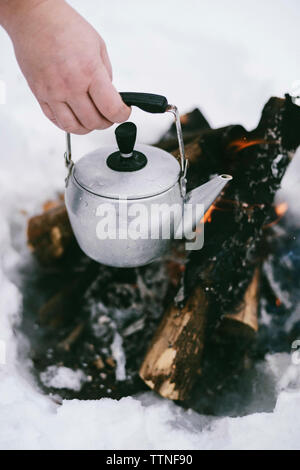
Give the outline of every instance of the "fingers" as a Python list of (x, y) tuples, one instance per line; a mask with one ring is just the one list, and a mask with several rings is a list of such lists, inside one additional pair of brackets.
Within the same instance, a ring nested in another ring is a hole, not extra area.
[(98, 69), (88, 90), (91, 98), (96, 107), (105, 118), (113, 123), (126, 121), (130, 117), (131, 110), (122, 100), (120, 95), (112, 84), (108, 73), (104, 65), (102, 63)]
[(47, 105), (55, 121), (51, 120), (57, 124), (60, 128), (68, 132), (81, 135), (86, 134), (91, 130), (87, 128), (82, 125), (82, 124), (74, 114), (71, 109), (66, 103), (60, 102), (55, 102), (49, 103)]
[(70, 100), (69, 104), (57, 102), (50, 106), (48, 103), (42, 102), (38, 102), (47, 118), (60, 128), (68, 132), (76, 134), (85, 134), (95, 129), (105, 129), (111, 126), (112, 123), (99, 114), (88, 94), (79, 96), (73, 100)]
[(112, 122), (103, 117), (96, 108), (93, 102), (90, 98), (88, 94), (77, 96), (76, 95), (73, 99), (69, 99), (68, 103), (70, 107), (80, 123), (84, 127), (90, 131), (96, 129), (105, 129), (111, 126)]
[(47, 103), (39, 101), (40, 106), (46, 117), (56, 125), (59, 127), (59, 126), (53, 113), (51, 110), (51, 109)]

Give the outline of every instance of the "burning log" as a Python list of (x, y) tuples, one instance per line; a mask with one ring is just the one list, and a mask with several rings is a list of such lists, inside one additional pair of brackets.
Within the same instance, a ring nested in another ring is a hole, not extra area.
[[(195, 409), (208, 414), (217, 414), (220, 406), (224, 408), (224, 398), (238, 390), (241, 379), (253, 365), (253, 357), (256, 344), (257, 321), (259, 305), (260, 283), (260, 266), (255, 271), (253, 278), (246, 291), (244, 297), (235, 314), (225, 315), (216, 326), (209, 338), (205, 338), (205, 346), (200, 369), (196, 375), (195, 383), (188, 397), (183, 403), (185, 407)], [(239, 400), (230, 406), (230, 414), (240, 415)]]
[[(190, 253), (183, 281), (183, 300), (169, 308), (158, 328), (140, 369), (140, 375), (147, 385), (167, 398), (184, 400), (188, 395), (199, 370), (203, 346), (194, 347), (195, 338), (192, 333), (187, 335), (186, 322), (186, 312), (188, 308), (190, 325), (201, 314), (201, 324), (205, 331), (199, 336), (208, 340), (216, 330), (222, 316), (227, 315), (226, 321), (241, 321), (242, 317), (255, 309), (247, 305), (241, 310), (240, 306), (244, 300), (247, 304), (258, 284), (254, 274), (263, 255), (262, 246), (265, 225), (270, 222), (273, 200), (289, 162), (300, 142), (299, 128), (300, 124), (300, 108), (293, 103), (288, 94), (285, 99), (272, 98), (265, 106), (258, 126), (253, 132), (248, 132), (241, 126), (231, 126), (217, 130), (204, 129), (199, 136), (187, 146), (186, 152), (191, 164), (189, 168), (197, 185), (214, 173), (229, 173), (233, 175), (233, 181), (225, 191), (222, 198), (218, 201), (210, 215), (211, 222), (205, 225), (205, 243), (202, 250)], [(176, 343), (181, 345), (180, 351), (173, 344), (175, 324), (177, 329)], [(252, 328), (256, 329), (256, 321), (248, 320)], [(168, 353), (168, 347), (174, 349), (173, 354)], [(174, 312), (176, 312), (176, 325), (174, 321)], [(165, 357), (169, 359), (167, 366)]]

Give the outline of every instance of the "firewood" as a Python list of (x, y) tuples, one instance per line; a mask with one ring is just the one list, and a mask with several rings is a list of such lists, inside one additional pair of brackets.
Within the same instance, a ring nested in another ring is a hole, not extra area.
[[(173, 304), (169, 307), (156, 332), (140, 370), (140, 376), (149, 387), (157, 392), (162, 396), (174, 400), (185, 400), (191, 387), (190, 381), (194, 380), (196, 374), (200, 373), (200, 365), (205, 342), (205, 329), (208, 305), (208, 299), (203, 289), (198, 286), (189, 297), (185, 306), (181, 309)], [(225, 341), (227, 345), (235, 339), (245, 347), (253, 338), (258, 329), (259, 274), (260, 270), (256, 268), (253, 278), (246, 291), (243, 299), (235, 314), (224, 315), (214, 335), (214, 344), (220, 354), (220, 344)], [(238, 364), (245, 358), (239, 351)], [(232, 352), (230, 357), (236, 357)], [(220, 379), (216, 384), (220, 385)]]
[(43, 264), (48, 264), (53, 261), (60, 259), (65, 253), (66, 249), (74, 242), (74, 236), (68, 217), (65, 205), (63, 201), (59, 200), (44, 205), (44, 211), (39, 215), (33, 217), (28, 221), (27, 236), (28, 244), (31, 249), (38, 259)]
[[(192, 159), (192, 167), (195, 183), (199, 184), (204, 178), (214, 173), (231, 173), (234, 179), (211, 214), (211, 222), (205, 225), (206, 234), (204, 248), (199, 251), (191, 251), (182, 283), (184, 287), (183, 298), (179, 306), (175, 303), (168, 309), (155, 335), (140, 369), (140, 376), (149, 386), (167, 398), (184, 400), (188, 395), (200, 365), (196, 366), (192, 335), (186, 335), (185, 324), (186, 308), (189, 308), (189, 321), (193, 324), (192, 317), (198, 318), (201, 311), (201, 326), (204, 331), (197, 330), (198, 337), (207, 339), (212, 336), (223, 315), (229, 315), (223, 324), (232, 320), (232, 315), (236, 314), (236, 321), (241, 320), (246, 315), (253, 331), (256, 327), (255, 321), (249, 319), (249, 314), (255, 309), (249, 304), (258, 283), (254, 274), (262, 256), (261, 249), (264, 226), (269, 222), (274, 196), (292, 156), (300, 143), (299, 127), (300, 123), (300, 108), (291, 102), (291, 98), (287, 95), (285, 99), (272, 98), (265, 107), (258, 127), (252, 132), (248, 132), (241, 126), (232, 126), (216, 130), (205, 130), (187, 149), (187, 156)], [(172, 344), (173, 336), (172, 328), (167, 328), (168, 323), (172, 324), (174, 311), (178, 314), (176, 324), (177, 329), (176, 344), (180, 344), (184, 352), (185, 370), (174, 352), (166, 367), (165, 361), (158, 361), (159, 357), (168, 356), (168, 343)], [(240, 305), (243, 299), (247, 303), (241, 311)], [(161, 383), (167, 383), (166, 387), (161, 388)], [(166, 382), (166, 372), (170, 379)]]
[(185, 398), (187, 392), (190, 388), (190, 380), (193, 380), (195, 369), (199, 368), (199, 363), (203, 349), (203, 342), (204, 328), (206, 320), (207, 300), (205, 293), (201, 288), (197, 288), (191, 295), (183, 309), (171, 304), (157, 330), (140, 370), (140, 376), (148, 386), (158, 392), (161, 396), (176, 400), (181, 400)]
[[(240, 386), (240, 380), (244, 380), (248, 370), (253, 366), (253, 358), (257, 336), (257, 331), (260, 285), (259, 286), (260, 272), (260, 267), (258, 267), (245, 293), (243, 300), (236, 310), (236, 315), (230, 314), (223, 316), (209, 338), (205, 338), (204, 349), (201, 362), (201, 366), (197, 371), (194, 385), (187, 399), (181, 403), (184, 407), (194, 409), (211, 415), (218, 414), (220, 406), (224, 408), (223, 398), (231, 394)], [(240, 415), (240, 405), (234, 400), (227, 412)]]

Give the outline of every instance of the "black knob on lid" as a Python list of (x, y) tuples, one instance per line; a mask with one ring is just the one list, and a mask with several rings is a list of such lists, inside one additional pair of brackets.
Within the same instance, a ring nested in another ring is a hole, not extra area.
[(138, 170), (142, 168), (147, 164), (147, 160), (146, 156), (142, 153), (135, 150), (134, 151), (134, 147), (136, 139), (137, 129), (135, 124), (131, 122), (127, 122), (118, 126), (115, 131), (116, 138), (119, 149), (119, 151), (115, 152), (108, 156), (107, 161), (108, 167), (115, 171), (128, 172), (134, 171)]
[(131, 154), (133, 151), (136, 139), (137, 129), (135, 124), (131, 122), (125, 122), (117, 127), (115, 130), (115, 133), (118, 146), (121, 154)]

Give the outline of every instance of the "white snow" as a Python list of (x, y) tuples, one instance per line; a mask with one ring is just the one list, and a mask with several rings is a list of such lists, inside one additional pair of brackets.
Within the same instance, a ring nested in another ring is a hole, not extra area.
[(115, 358), (116, 364), (116, 380), (121, 381), (125, 380), (126, 378), (126, 359), (122, 344), (123, 344), (123, 342), (122, 338), (118, 332), (115, 332), (113, 341), (111, 345), (111, 349), (114, 360)]
[(58, 389), (62, 389), (64, 388), (73, 390), (78, 391), (81, 389), (83, 383), (87, 381), (87, 378), (83, 371), (79, 370), (73, 370), (67, 367), (61, 366), (59, 367), (54, 365), (49, 367), (39, 375), (41, 380), (45, 386), (49, 387), (53, 387)]
[[(271, 355), (258, 366), (262, 373), (272, 377), (276, 386), (277, 402), (274, 411), (269, 413), (256, 413), (256, 403), (252, 404), (253, 413), (237, 418), (213, 418), (186, 411), (150, 392), (137, 397), (129, 397), (116, 401), (109, 399), (94, 401), (65, 401), (59, 405), (39, 391), (30, 374), (26, 340), (16, 330), (22, 314), (22, 294), (20, 288), (20, 267), (25, 265), (29, 255), (25, 243), (25, 226), (28, 215), (35, 212), (43, 201), (62, 188), (65, 171), (63, 163), (64, 135), (43, 117), (17, 67), (11, 44), (5, 33), (0, 31), (1, 62), (0, 77), (6, 90), (6, 103), (0, 105), (0, 141), (1, 145), (0, 188), (0, 328), (1, 355), (0, 368), (0, 448), (5, 449), (185, 449), (300, 449), (299, 365), (292, 364), (289, 355)], [(115, 83), (119, 90), (145, 91), (163, 93), (183, 111), (199, 105), (215, 127), (239, 121), (248, 128), (256, 125), (262, 105), (272, 95), (281, 95), (294, 87), (299, 75), (297, 60), (300, 46), (298, 38), (300, 6), (298, 0), (253, 0), (248, 2), (211, 0), (181, 2), (172, 0), (145, 2), (134, 0), (126, 2), (126, 12), (122, 0), (106, 1), (71, 1), (105, 37), (114, 67)], [(145, 114), (136, 110), (131, 115), (139, 125), (138, 139), (148, 143), (154, 141), (170, 123), (170, 117)], [(298, 192), (300, 175), (298, 158), (292, 163), (279, 196), (291, 200), (295, 214), (300, 212)], [(75, 159), (84, 152), (111, 141), (111, 130), (73, 139)], [(62, 373), (64, 386), (75, 372)], [(63, 371), (56, 370), (56, 381)], [(17, 347), (22, 348), (22, 354), (18, 355)]]

